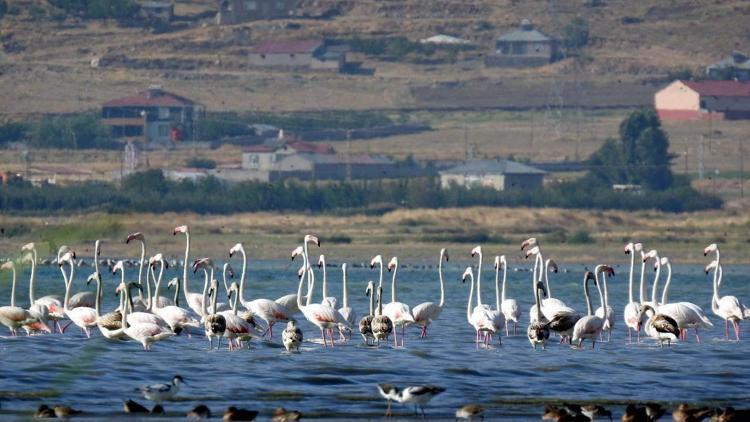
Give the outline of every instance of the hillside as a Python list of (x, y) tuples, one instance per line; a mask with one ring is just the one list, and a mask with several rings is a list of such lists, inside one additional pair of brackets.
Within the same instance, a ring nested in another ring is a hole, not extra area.
[[(552, 77), (556, 83), (585, 83), (585, 89), (569, 90), (564, 95), (572, 97), (584, 91), (594, 105), (602, 105), (602, 97), (619, 106), (644, 104), (667, 71), (684, 66), (698, 72), (705, 65), (720, 58), (733, 49), (742, 49), (749, 33), (750, 3), (739, 1), (671, 1), (651, 0), (639, 2), (608, 1), (597, 7), (584, 6), (581, 0), (524, 2), (483, 0), (468, 3), (460, 0), (354, 1), (304, 0), (302, 10), (315, 14), (329, 12), (333, 18), (262, 21), (222, 27), (216, 25), (210, 13), (217, 3), (210, 0), (179, 1), (176, 5), (176, 31), (159, 34), (140, 28), (121, 28), (114, 23), (73, 19), (56, 22), (45, 16), (55, 11), (41, 0), (8, 0), (18, 14), (5, 16), (0, 22), (0, 30), (4, 53), (0, 57), (0, 94), (5, 100), (1, 113), (9, 117), (32, 113), (69, 112), (93, 108), (105, 100), (157, 82), (202, 102), (211, 110), (282, 110), (404, 108), (492, 106), (498, 92), (484, 89), (501, 79), (507, 88), (507, 100), (524, 107), (524, 97), (533, 97), (532, 107), (545, 102)], [(446, 33), (467, 38), (479, 46), (477, 50), (462, 53), (455, 64), (433, 65), (376, 61), (367, 57), (354, 57), (376, 71), (374, 76), (272, 72), (248, 68), (244, 56), (251, 45), (262, 39), (323, 37), (336, 38), (402, 36), (415, 40), (438, 33)], [(488, 70), (481, 66), (481, 55), (490, 50), (497, 35), (515, 28), (520, 20), (529, 17), (540, 30), (562, 37), (565, 26), (577, 14), (589, 21), (591, 42), (582, 68), (569, 59), (534, 70)], [(465, 88), (442, 93), (440, 84), (458, 82)], [(111, 63), (95, 69), (89, 66), (93, 58), (109, 58)], [(533, 96), (523, 96), (524, 88), (532, 88)], [(32, 18), (32, 10), (43, 17)]]

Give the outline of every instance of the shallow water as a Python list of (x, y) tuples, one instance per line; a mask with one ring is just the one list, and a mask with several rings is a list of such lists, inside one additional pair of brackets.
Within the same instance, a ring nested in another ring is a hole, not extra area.
[[(697, 344), (691, 332), (688, 342), (661, 349), (649, 339), (640, 344), (629, 344), (621, 312), (627, 300), (627, 261), (622, 261), (610, 283), (610, 302), (617, 314), (611, 342), (578, 351), (552, 341), (546, 351), (533, 351), (525, 336), (531, 299), (530, 272), (509, 272), (508, 297), (517, 299), (523, 312), (516, 336), (502, 337), (502, 346), (476, 347), (473, 330), (465, 319), (469, 285), (460, 283), (460, 275), (471, 259), (454, 259), (445, 267), (446, 305), (440, 319), (431, 326), (428, 340), (419, 340), (419, 329), (409, 327), (404, 349), (383, 343), (379, 349), (364, 346), (359, 336), (328, 351), (320, 347), (320, 332), (300, 316), (306, 341), (301, 354), (286, 354), (278, 337), (283, 327), (278, 325), (273, 342), (252, 342), (249, 351), (209, 351), (203, 336), (179, 337), (155, 344), (151, 352), (145, 352), (138, 343), (106, 341), (98, 332), (87, 341), (73, 325), (65, 334), (10, 338), (5, 327), (0, 327), (0, 408), (3, 416), (22, 415), (42, 402), (70, 404), (96, 417), (121, 412), (123, 399), (132, 398), (146, 404), (132, 389), (145, 383), (168, 382), (177, 373), (186, 379), (178, 401), (164, 405), (172, 415), (182, 414), (198, 403), (205, 403), (218, 414), (231, 404), (258, 410), (267, 416), (278, 406), (301, 410), (306, 417), (362, 416), (380, 418), (386, 407), (374, 385), (385, 382), (401, 385), (431, 383), (448, 388), (426, 408), (429, 417), (450, 417), (460, 405), (475, 402), (487, 405), (487, 418), (538, 419), (545, 402), (560, 400), (605, 402), (618, 419), (624, 403), (631, 401), (697, 402), (715, 405), (749, 406), (750, 366), (748, 341), (734, 342), (724, 341), (723, 321), (710, 312), (711, 282), (699, 266), (676, 266), (669, 299), (694, 302), (705, 309), (716, 327), (702, 332), (703, 343)], [(245, 296), (274, 298), (296, 291), (295, 266), (285, 261), (253, 261)], [(440, 299), (435, 263), (406, 263), (398, 272), (398, 299), (411, 305)], [(563, 273), (550, 275), (554, 295), (576, 309), (586, 311), (581, 286), (583, 266), (563, 267)], [(359, 318), (367, 312), (366, 281), (378, 277), (377, 269), (351, 268), (349, 272), (349, 299)], [(722, 294), (732, 294), (750, 301), (750, 284), (746, 283), (748, 266), (726, 266)], [(36, 295), (63, 294), (62, 280), (57, 267), (40, 267)], [(494, 304), (494, 270), (487, 264), (483, 272), (483, 302)], [(105, 273), (105, 310), (113, 309), (117, 300), (112, 290), (120, 279)], [(328, 268), (329, 290), (340, 298), (341, 281), (339, 268)], [(27, 269), (19, 272), (18, 303), (25, 303), (28, 290)], [(78, 268), (74, 290), (85, 288), (84, 280), (91, 268)], [(8, 272), (3, 272), (0, 293), (4, 304), (9, 296)], [(192, 290), (202, 287), (202, 277), (191, 277)], [(397, 414), (409, 415), (411, 408), (395, 405)], [(386, 272), (385, 297), (390, 299), (390, 278)], [(182, 274), (179, 268), (169, 270), (165, 278)], [(510, 268), (528, 266), (528, 262), (510, 262)], [(315, 297), (320, 300), (320, 278), (318, 274)], [(130, 269), (128, 279), (135, 277), (137, 269)], [(593, 289), (594, 306), (598, 306), (598, 297)]]

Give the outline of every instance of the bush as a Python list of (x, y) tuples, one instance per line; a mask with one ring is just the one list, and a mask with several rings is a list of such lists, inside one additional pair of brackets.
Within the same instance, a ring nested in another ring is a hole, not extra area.
[(216, 162), (211, 159), (199, 157), (194, 157), (186, 160), (186, 166), (188, 167), (204, 169), (216, 169)]
[(593, 240), (588, 231), (581, 229), (574, 233), (568, 238), (568, 242), (574, 244), (585, 244), (592, 243)]
[(139, 12), (140, 6), (133, 0), (47, 0), (54, 6), (61, 9), (69, 14), (74, 14), (87, 19), (108, 19), (125, 20), (132, 19)]
[(565, 27), (563, 44), (569, 54), (576, 54), (588, 44), (589, 40), (589, 26), (587, 21), (579, 16), (572, 19), (570, 23)]
[(89, 148), (112, 149), (119, 146), (112, 138), (110, 128), (102, 124), (98, 115), (91, 113), (68, 116), (47, 117), (33, 124), (29, 145), (40, 148), (57, 148), (76, 149)]
[(15, 142), (20, 141), (24, 139), (26, 135), (27, 127), (25, 124), (16, 122), (8, 122), (0, 125), (0, 146), (6, 145), (11, 142)]

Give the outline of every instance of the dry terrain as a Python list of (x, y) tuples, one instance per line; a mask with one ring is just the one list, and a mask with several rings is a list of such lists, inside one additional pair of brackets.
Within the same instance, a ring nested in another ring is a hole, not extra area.
[(337, 216), (273, 213), (240, 214), (229, 216), (183, 214), (147, 215), (142, 214), (112, 215), (93, 214), (39, 218), (0, 216), (0, 225), (6, 233), (0, 240), (0, 255), (17, 256), (21, 245), (28, 241), (37, 242), (44, 256), (63, 243), (75, 247), (83, 258), (91, 254), (94, 239), (104, 239), (104, 256), (135, 256), (136, 250), (123, 242), (128, 232), (141, 231), (146, 234), (151, 251), (160, 251), (179, 259), (184, 247), (184, 238), (171, 236), (173, 227), (178, 224), (190, 224), (193, 256), (223, 256), (237, 240), (245, 243), (251, 260), (258, 258), (287, 260), (290, 252), (306, 233), (319, 234), (325, 252), (337, 258), (361, 262), (378, 253), (399, 255), (405, 263), (436, 259), (439, 247), (447, 247), (456, 259), (464, 259), (475, 244), (483, 244), (487, 253), (506, 253), (516, 264), (520, 258), (519, 242), (530, 236), (538, 236), (548, 254), (564, 262), (592, 263), (598, 260), (623, 261), (622, 246), (630, 240), (642, 241), (648, 248), (657, 248), (678, 263), (704, 263), (702, 248), (712, 242), (721, 242), (726, 262), (745, 262), (750, 242), (750, 217), (746, 200), (739, 209), (679, 215), (655, 212), (584, 211), (580, 210), (487, 208), (398, 210), (381, 216)]

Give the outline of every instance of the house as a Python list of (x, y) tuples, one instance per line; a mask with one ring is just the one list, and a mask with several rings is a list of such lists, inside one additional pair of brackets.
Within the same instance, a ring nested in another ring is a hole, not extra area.
[(535, 28), (528, 19), (523, 19), (519, 29), (500, 36), (496, 41), (495, 52), (485, 59), (485, 65), (492, 67), (532, 67), (545, 65), (555, 60), (557, 56), (558, 41)]
[(110, 126), (114, 137), (143, 141), (149, 143), (164, 143), (192, 139), (194, 123), (202, 109), (201, 105), (182, 96), (165, 91), (159, 86), (151, 86), (147, 90), (139, 92), (133, 95), (112, 100), (103, 104), (102, 109), (103, 123)]
[(299, 0), (218, 0), (217, 24), (222, 25), (231, 25), (249, 21), (286, 18), (294, 15), (294, 11), (298, 8)]
[(249, 63), (252, 66), (288, 69), (295, 69), (318, 70), (339, 72), (345, 63), (345, 52), (338, 49), (329, 49), (323, 40), (268, 40), (251, 47), (248, 57)]
[(454, 185), (465, 187), (487, 187), (502, 191), (509, 190), (526, 190), (541, 189), (546, 172), (536, 168), (508, 160), (473, 160), (439, 172), (442, 188), (446, 189)]
[(140, 3), (140, 14), (142, 18), (150, 22), (155, 22), (170, 23), (174, 15), (174, 4), (170, 1), (147, 1)]
[(676, 121), (710, 119), (750, 119), (750, 82), (709, 80), (705, 81), (688, 81), (676, 80), (655, 94), (654, 99), (654, 104), (660, 119)]
[(731, 80), (750, 81), (750, 58), (746, 55), (737, 51), (735, 51), (727, 57), (706, 67), (706, 74), (709, 79)]

